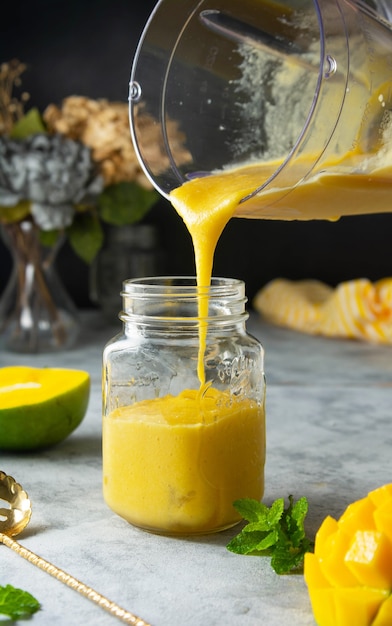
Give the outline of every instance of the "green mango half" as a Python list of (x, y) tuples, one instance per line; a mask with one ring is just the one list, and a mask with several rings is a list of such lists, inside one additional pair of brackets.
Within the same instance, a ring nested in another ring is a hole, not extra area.
[(24, 451), (53, 446), (65, 439), (83, 420), (88, 406), (90, 390), (90, 375), (83, 370), (47, 368), (33, 368), (24, 366), (0, 367), (0, 449), (14, 451)]

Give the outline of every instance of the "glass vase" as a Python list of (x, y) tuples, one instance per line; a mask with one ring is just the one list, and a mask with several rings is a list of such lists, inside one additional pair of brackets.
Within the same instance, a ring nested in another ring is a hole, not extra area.
[(12, 256), (13, 266), (9, 281), (0, 298), (0, 340), (5, 350), (21, 353), (35, 353), (54, 352), (70, 348), (75, 343), (79, 329), (79, 322), (76, 308), (66, 291), (55, 269), (55, 261), (63, 240), (60, 236), (54, 246), (48, 247), (42, 244), (39, 230), (29, 219), (20, 222), (2, 225), (2, 233), (3, 239)]

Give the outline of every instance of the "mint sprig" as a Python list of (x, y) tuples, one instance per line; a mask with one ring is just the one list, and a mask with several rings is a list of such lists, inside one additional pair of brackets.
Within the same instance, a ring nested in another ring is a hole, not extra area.
[(0, 586), (0, 614), (8, 616), (12, 620), (17, 620), (33, 614), (40, 609), (40, 604), (29, 592), (16, 588), (11, 585), (4, 586)]
[(288, 505), (285, 509), (285, 503), (283, 498), (278, 499), (269, 507), (256, 500), (247, 498), (238, 500), (233, 503), (234, 507), (248, 523), (237, 536), (232, 539), (226, 547), (230, 551), (239, 554), (253, 554), (263, 556), (271, 556), (271, 566), (277, 574), (286, 574), (294, 570), (299, 570), (302, 566), (305, 553), (313, 551), (314, 543), (306, 535), (304, 523), (308, 510), (308, 503), (306, 497), (302, 497), (296, 503), (290, 494)]

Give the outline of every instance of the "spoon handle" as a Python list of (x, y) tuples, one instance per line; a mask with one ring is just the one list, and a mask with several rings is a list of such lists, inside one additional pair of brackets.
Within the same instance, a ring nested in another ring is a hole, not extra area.
[(55, 566), (24, 547), (14, 540), (0, 532), (0, 543), (2, 543), (33, 564), (95, 603), (111, 614), (124, 622), (133, 626), (151, 626), (147, 622), (124, 609), (100, 594), (90, 587), (86, 585), (64, 571)]

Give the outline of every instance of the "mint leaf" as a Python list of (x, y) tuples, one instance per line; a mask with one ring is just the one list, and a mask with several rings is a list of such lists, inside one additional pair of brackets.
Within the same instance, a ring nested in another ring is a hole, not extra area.
[(280, 498), (273, 503), (267, 513), (268, 524), (272, 527), (277, 525), (281, 519), (284, 512), (284, 499)]
[(304, 523), (308, 510), (308, 501), (303, 497), (294, 504), (292, 496), (289, 496), (290, 504), (286, 518), (287, 528), (288, 532), (291, 536), (291, 539), (294, 546), (299, 546), (305, 538), (305, 532)]
[(252, 533), (248, 533), (241, 531), (238, 535), (231, 540), (227, 546), (228, 550), (238, 554), (249, 554), (256, 551), (257, 547), (264, 538), (265, 537), (265, 533), (261, 531), (255, 531)]
[(98, 200), (98, 209), (101, 219), (109, 224), (118, 226), (135, 223), (142, 219), (159, 197), (158, 193), (153, 190), (147, 190), (134, 182), (122, 182), (108, 186), (104, 189)]
[(40, 609), (40, 603), (28, 592), (14, 587), (10, 585), (6, 585), (5, 587), (0, 586), (0, 614), (8, 616), (11, 620), (16, 620), (33, 614)]
[(268, 551), (268, 549), (272, 547), (277, 543), (278, 539), (278, 531), (275, 529), (263, 537), (263, 538), (258, 544), (256, 547), (256, 551)]
[(306, 537), (304, 524), (308, 509), (308, 500), (304, 497), (295, 502), (290, 494), (288, 507), (285, 508), (283, 497), (277, 500), (269, 508), (256, 500), (244, 499), (234, 502), (234, 507), (249, 523), (242, 529), (240, 533), (229, 542), (226, 549), (239, 554), (254, 554), (271, 556), (271, 565), (277, 574), (286, 574), (293, 570), (298, 569), (302, 566), (305, 553), (313, 550), (313, 542)]
[(280, 575), (288, 574), (291, 570), (300, 570), (303, 563), (304, 555), (304, 551), (300, 548), (293, 548), (289, 542), (278, 542), (272, 554), (271, 565), (275, 572)]
[(248, 498), (244, 498), (234, 502), (233, 505), (243, 518), (250, 522), (257, 522), (261, 519), (263, 519), (269, 508), (262, 503), (256, 500)]

